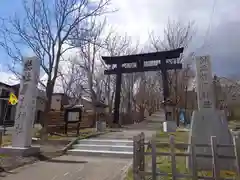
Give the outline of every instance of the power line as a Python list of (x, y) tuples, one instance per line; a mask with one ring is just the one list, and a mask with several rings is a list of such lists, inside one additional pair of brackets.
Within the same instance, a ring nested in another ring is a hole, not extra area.
[(215, 11), (216, 3), (218, 1), (214, 0), (213, 3), (212, 10), (211, 11), (210, 18), (207, 30), (205, 36), (203, 46), (203, 48), (206, 43), (207, 37), (208, 37), (210, 32), (213, 19), (213, 16)]
[(204, 37), (203, 45), (201, 47), (197, 48), (195, 52), (192, 53), (196, 54), (194, 53), (199, 50), (204, 48), (204, 46), (205, 46), (210, 32), (212, 23), (215, 10), (217, 2), (217, 0), (213, 0), (213, 3), (210, 14), (210, 18), (208, 26)]

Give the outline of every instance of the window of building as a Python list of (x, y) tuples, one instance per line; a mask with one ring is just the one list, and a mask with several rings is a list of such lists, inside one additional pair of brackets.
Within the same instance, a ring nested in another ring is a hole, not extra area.
[(10, 91), (5, 89), (2, 89), (1, 96), (2, 97), (9, 97)]

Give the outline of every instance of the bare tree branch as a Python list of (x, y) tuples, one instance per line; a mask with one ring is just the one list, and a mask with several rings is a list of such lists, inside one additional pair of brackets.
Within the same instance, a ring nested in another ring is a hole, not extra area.
[[(0, 46), (5, 49), (8, 55), (12, 58), (13, 62), (11, 68), (12, 71), (19, 73), (18, 65), (22, 63), (23, 51), (29, 50), (37, 56), (41, 62), (41, 70), (47, 75), (46, 88), (47, 103), (45, 109), (45, 116), (50, 109), (52, 93), (56, 80), (59, 76), (59, 65), (64, 53), (73, 47), (71, 41), (77, 34), (79, 42), (91, 41), (92, 37), (87, 35), (91, 34), (91, 30), (92, 23), (91, 19), (97, 16), (100, 16), (108, 12), (106, 8), (110, 2), (110, 0), (91, 1), (85, 0), (23, 0), (24, 18), (21, 18), (16, 15), (8, 20), (2, 19), (2, 23), (0, 29), (1, 35)], [(47, 124), (47, 117), (45, 117), (44, 126), (44, 131)], [(68, 48), (64, 48), (64, 45), (71, 43)], [(77, 32), (75, 28), (79, 28)]]
[[(190, 22), (186, 24), (183, 23), (179, 21), (173, 21), (169, 20), (167, 25), (165, 29), (164, 30), (164, 37), (165, 38), (161, 39), (160, 36), (156, 36), (153, 31), (149, 36), (150, 42), (152, 46), (152, 50), (153, 49), (157, 51), (162, 51), (175, 49), (183, 47), (184, 49), (184, 53), (180, 57), (180, 58), (168, 60), (168, 62), (173, 63), (183, 63), (187, 56), (188, 59), (190, 55), (186, 55), (185, 52), (189, 45), (192, 39), (195, 32), (194, 27), (194, 22)], [(175, 71), (168, 72), (168, 77), (170, 93), (171, 93), (171, 98), (175, 99), (175, 104), (177, 105), (180, 101), (178, 100), (179, 94), (178, 95), (179, 89), (179, 85), (178, 81), (182, 82), (180, 78), (179, 80), (179, 74), (182, 70), (173, 70)], [(161, 72), (157, 75), (161, 76)], [(178, 115), (174, 112), (174, 116)], [(173, 118), (178, 119), (177, 117), (173, 117)], [(177, 124), (179, 125), (179, 123), (177, 120)], [(193, 55), (193, 53), (190, 54)]]

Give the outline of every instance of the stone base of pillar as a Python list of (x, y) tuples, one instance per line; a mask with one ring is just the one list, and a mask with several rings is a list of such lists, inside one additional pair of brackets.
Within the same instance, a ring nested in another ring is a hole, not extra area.
[[(189, 136), (189, 144), (192, 144), (193, 141), (195, 145), (196, 144), (202, 144), (207, 145), (207, 144), (211, 145), (211, 136), (216, 136), (217, 144), (228, 145), (233, 145), (233, 140), (232, 135), (228, 128), (228, 123), (225, 116), (224, 112), (219, 110), (211, 109), (203, 109), (205, 110), (194, 111), (192, 116), (190, 133)], [(212, 158), (198, 157), (196, 161), (199, 170), (212, 170)], [(220, 159), (219, 157), (218, 164), (219, 168), (223, 170), (230, 170), (234, 169), (234, 160), (230, 159)], [(234, 149), (230, 147), (219, 147), (217, 153), (219, 155), (234, 156)], [(212, 155), (211, 147), (195, 147), (195, 153), (198, 154), (208, 155)], [(187, 158), (187, 168), (191, 168), (191, 158)], [(191, 145), (187, 151), (191, 152)]]
[(163, 122), (163, 132), (176, 132), (177, 126), (175, 121), (167, 121)]
[(96, 131), (100, 132), (104, 132), (106, 128), (106, 122), (104, 121), (96, 121)]
[(40, 152), (40, 147), (38, 146), (34, 146), (25, 148), (17, 147), (8, 146), (4, 147), (0, 147), (0, 154), (13, 155), (18, 156), (22, 156), (24, 157), (38, 155)]

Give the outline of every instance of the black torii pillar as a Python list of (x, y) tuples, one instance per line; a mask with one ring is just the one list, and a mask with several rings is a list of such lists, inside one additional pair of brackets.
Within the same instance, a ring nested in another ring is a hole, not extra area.
[(167, 72), (166, 65), (167, 67), (166, 59), (162, 59), (164, 60), (161, 60), (161, 66), (160, 64), (162, 76), (163, 86), (163, 93), (164, 101), (166, 101), (168, 99), (169, 95), (169, 90), (168, 81)]
[(119, 112), (120, 105), (121, 95), (120, 97), (121, 91), (122, 76), (121, 69), (121, 64), (117, 64), (117, 66), (116, 71), (117, 69), (116, 78), (116, 83), (115, 94), (114, 109), (114, 116), (113, 123), (115, 124), (119, 124), (119, 117), (120, 113)]

